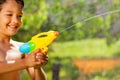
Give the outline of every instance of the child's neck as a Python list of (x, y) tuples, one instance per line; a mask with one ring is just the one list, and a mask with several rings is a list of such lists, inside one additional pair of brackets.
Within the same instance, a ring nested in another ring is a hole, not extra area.
[(0, 43), (4, 43), (3, 44), (5, 43), (6, 44), (10, 42), (10, 37), (8, 36), (0, 35)]

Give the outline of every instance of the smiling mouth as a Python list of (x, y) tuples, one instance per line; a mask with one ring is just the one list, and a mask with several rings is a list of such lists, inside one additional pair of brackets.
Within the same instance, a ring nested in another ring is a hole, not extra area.
[(16, 26), (8, 26), (8, 29), (14, 31), (16, 31), (18, 27)]

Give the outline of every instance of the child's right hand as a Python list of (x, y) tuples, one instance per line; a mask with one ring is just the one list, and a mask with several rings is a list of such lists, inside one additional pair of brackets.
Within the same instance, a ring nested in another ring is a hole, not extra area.
[[(46, 64), (48, 62), (48, 57), (47, 57), (47, 54), (45, 54), (42, 52), (42, 50), (38, 49), (34, 51), (29, 54), (27, 54), (26, 58), (25, 58), (25, 62), (28, 67), (36, 67), (36, 66), (42, 66), (43, 64)], [(38, 54), (40, 55), (41, 54), (41, 57), (38, 59), (38, 57), (35, 57), (38, 56)], [(44, 56), (44, 57), (43, 56)], [(42, 57), (42, 58), (41, 58)]]

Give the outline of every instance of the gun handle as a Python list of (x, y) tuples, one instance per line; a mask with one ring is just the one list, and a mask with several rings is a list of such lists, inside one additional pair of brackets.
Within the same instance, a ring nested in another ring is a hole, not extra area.
[(49, 48), (46, 47), (42, 48), (42, 52), (46, 53), (47, 51), (48, 53), (48, 49)]

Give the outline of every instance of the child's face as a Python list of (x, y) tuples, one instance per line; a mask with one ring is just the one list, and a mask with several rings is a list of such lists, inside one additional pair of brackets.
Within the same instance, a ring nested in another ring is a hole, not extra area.
[(16, 34), (16, 33), (19, 29), (21, 25), (22, 21), (21, 19), (22, 15), (22, 9), (20, 5), (20, 4), (17, 3), (13, 0), (7, 0), (7, 2), (5, 2), (2, 6), (2, 8), (0, 12), (0, 35), (3, 34), (8, 35), (6, 36), (11, 36), (15, 34)]

